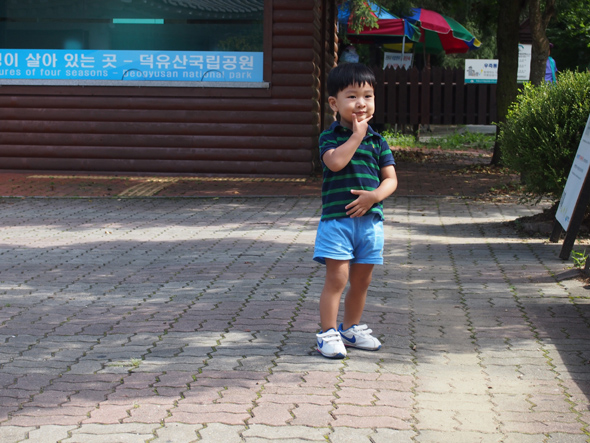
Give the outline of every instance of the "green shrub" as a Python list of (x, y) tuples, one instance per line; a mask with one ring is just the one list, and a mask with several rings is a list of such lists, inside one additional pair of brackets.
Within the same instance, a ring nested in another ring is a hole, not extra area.
[(526, 191), (539, 196), (545, 195), (559, 198), (563, 190), (590, 112), (590, 74), (584, 73), (563, 72), (559, 75), (557, 84), (545, 83), (538, 86), (525, 84), (523, 89), (509, 110), (506, 122), (500, 125), (499, 141), (504, 165), (520, 173)]

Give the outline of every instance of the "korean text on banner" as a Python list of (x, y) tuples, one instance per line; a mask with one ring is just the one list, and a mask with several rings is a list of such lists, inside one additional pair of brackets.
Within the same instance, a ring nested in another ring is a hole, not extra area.
[(132, 51), (88, 50), (42, 50), (20, 49), (0, 49), (0, 79), (82, 80), (124, 80), (143, 81), (147, 80), (172, 81), (247, 82), (262, 82), (263, 60), (263, 53), (251, 52), (200, 52), (178, 51)]

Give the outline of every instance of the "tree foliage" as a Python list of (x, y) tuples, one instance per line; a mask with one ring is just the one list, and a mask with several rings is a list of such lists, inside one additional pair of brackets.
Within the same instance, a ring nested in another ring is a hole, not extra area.
[(589, 67), (590, 59), (590, 11), (587, 0), (561, 0), (562, 4), (557, 9), (557, 13), (555, 19), (550, 25), (547, 31), (547, 35), (549, 40), (556, 45), (552, 51), (552, 55), (556, 60), (560, 70), (570, 69), (571, 70), (585, 70)]
[(580, 0), (574, 1), (570, 0), (565, 3), (562, 8), (559, 9), (557, 15), (558, 22), (562, 24), (564, 33), (567, 33), (568, 39), (573, 40), (580, 39), (587, 48), (590, 48), (590, 9), (588, 6), (588, 2)]

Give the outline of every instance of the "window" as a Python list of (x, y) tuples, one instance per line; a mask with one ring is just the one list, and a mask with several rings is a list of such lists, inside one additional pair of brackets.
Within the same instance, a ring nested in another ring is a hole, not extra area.
[(0, 0), (0, 78), (116, 80), (250, 81), (262, 81), (263, 22), (264, 0), (4, 0)]

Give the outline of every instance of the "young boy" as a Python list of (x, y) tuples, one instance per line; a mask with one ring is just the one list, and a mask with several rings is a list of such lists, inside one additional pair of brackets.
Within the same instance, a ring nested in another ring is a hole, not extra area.
[[(374, 94), (375, 76), (370, 69), (360, 63), (350, 63), (337, 66), (330, 72), (327, 82), (330, 108), (338, 113), (340, 120), (335, 122), (319, 136), (320, 154), (323, 167), (322, 212), (315, 243), (314, 260), (326, 265), (326, 277), (319, 304), (322, 331), (317, 334), (317, 350), (324, 356), (330, 358), (344, 358), (347, 352), (344, 345), (367, 350), (378, 350), (381, 346), (379, 340), (371, 335), (372, 329), (360, 324), (374, 265), (383, 263), (383, 210), (382, 201), (393, 193), (397, 187), (397, 179), (394, 167), (395, 162), (392, 153), (384, 139), (367, 124), (374, 114)], [(345, 298), (344, 319), (337, 329), (337, 318), (341, 296), (348, 281), (350, 285)]]

